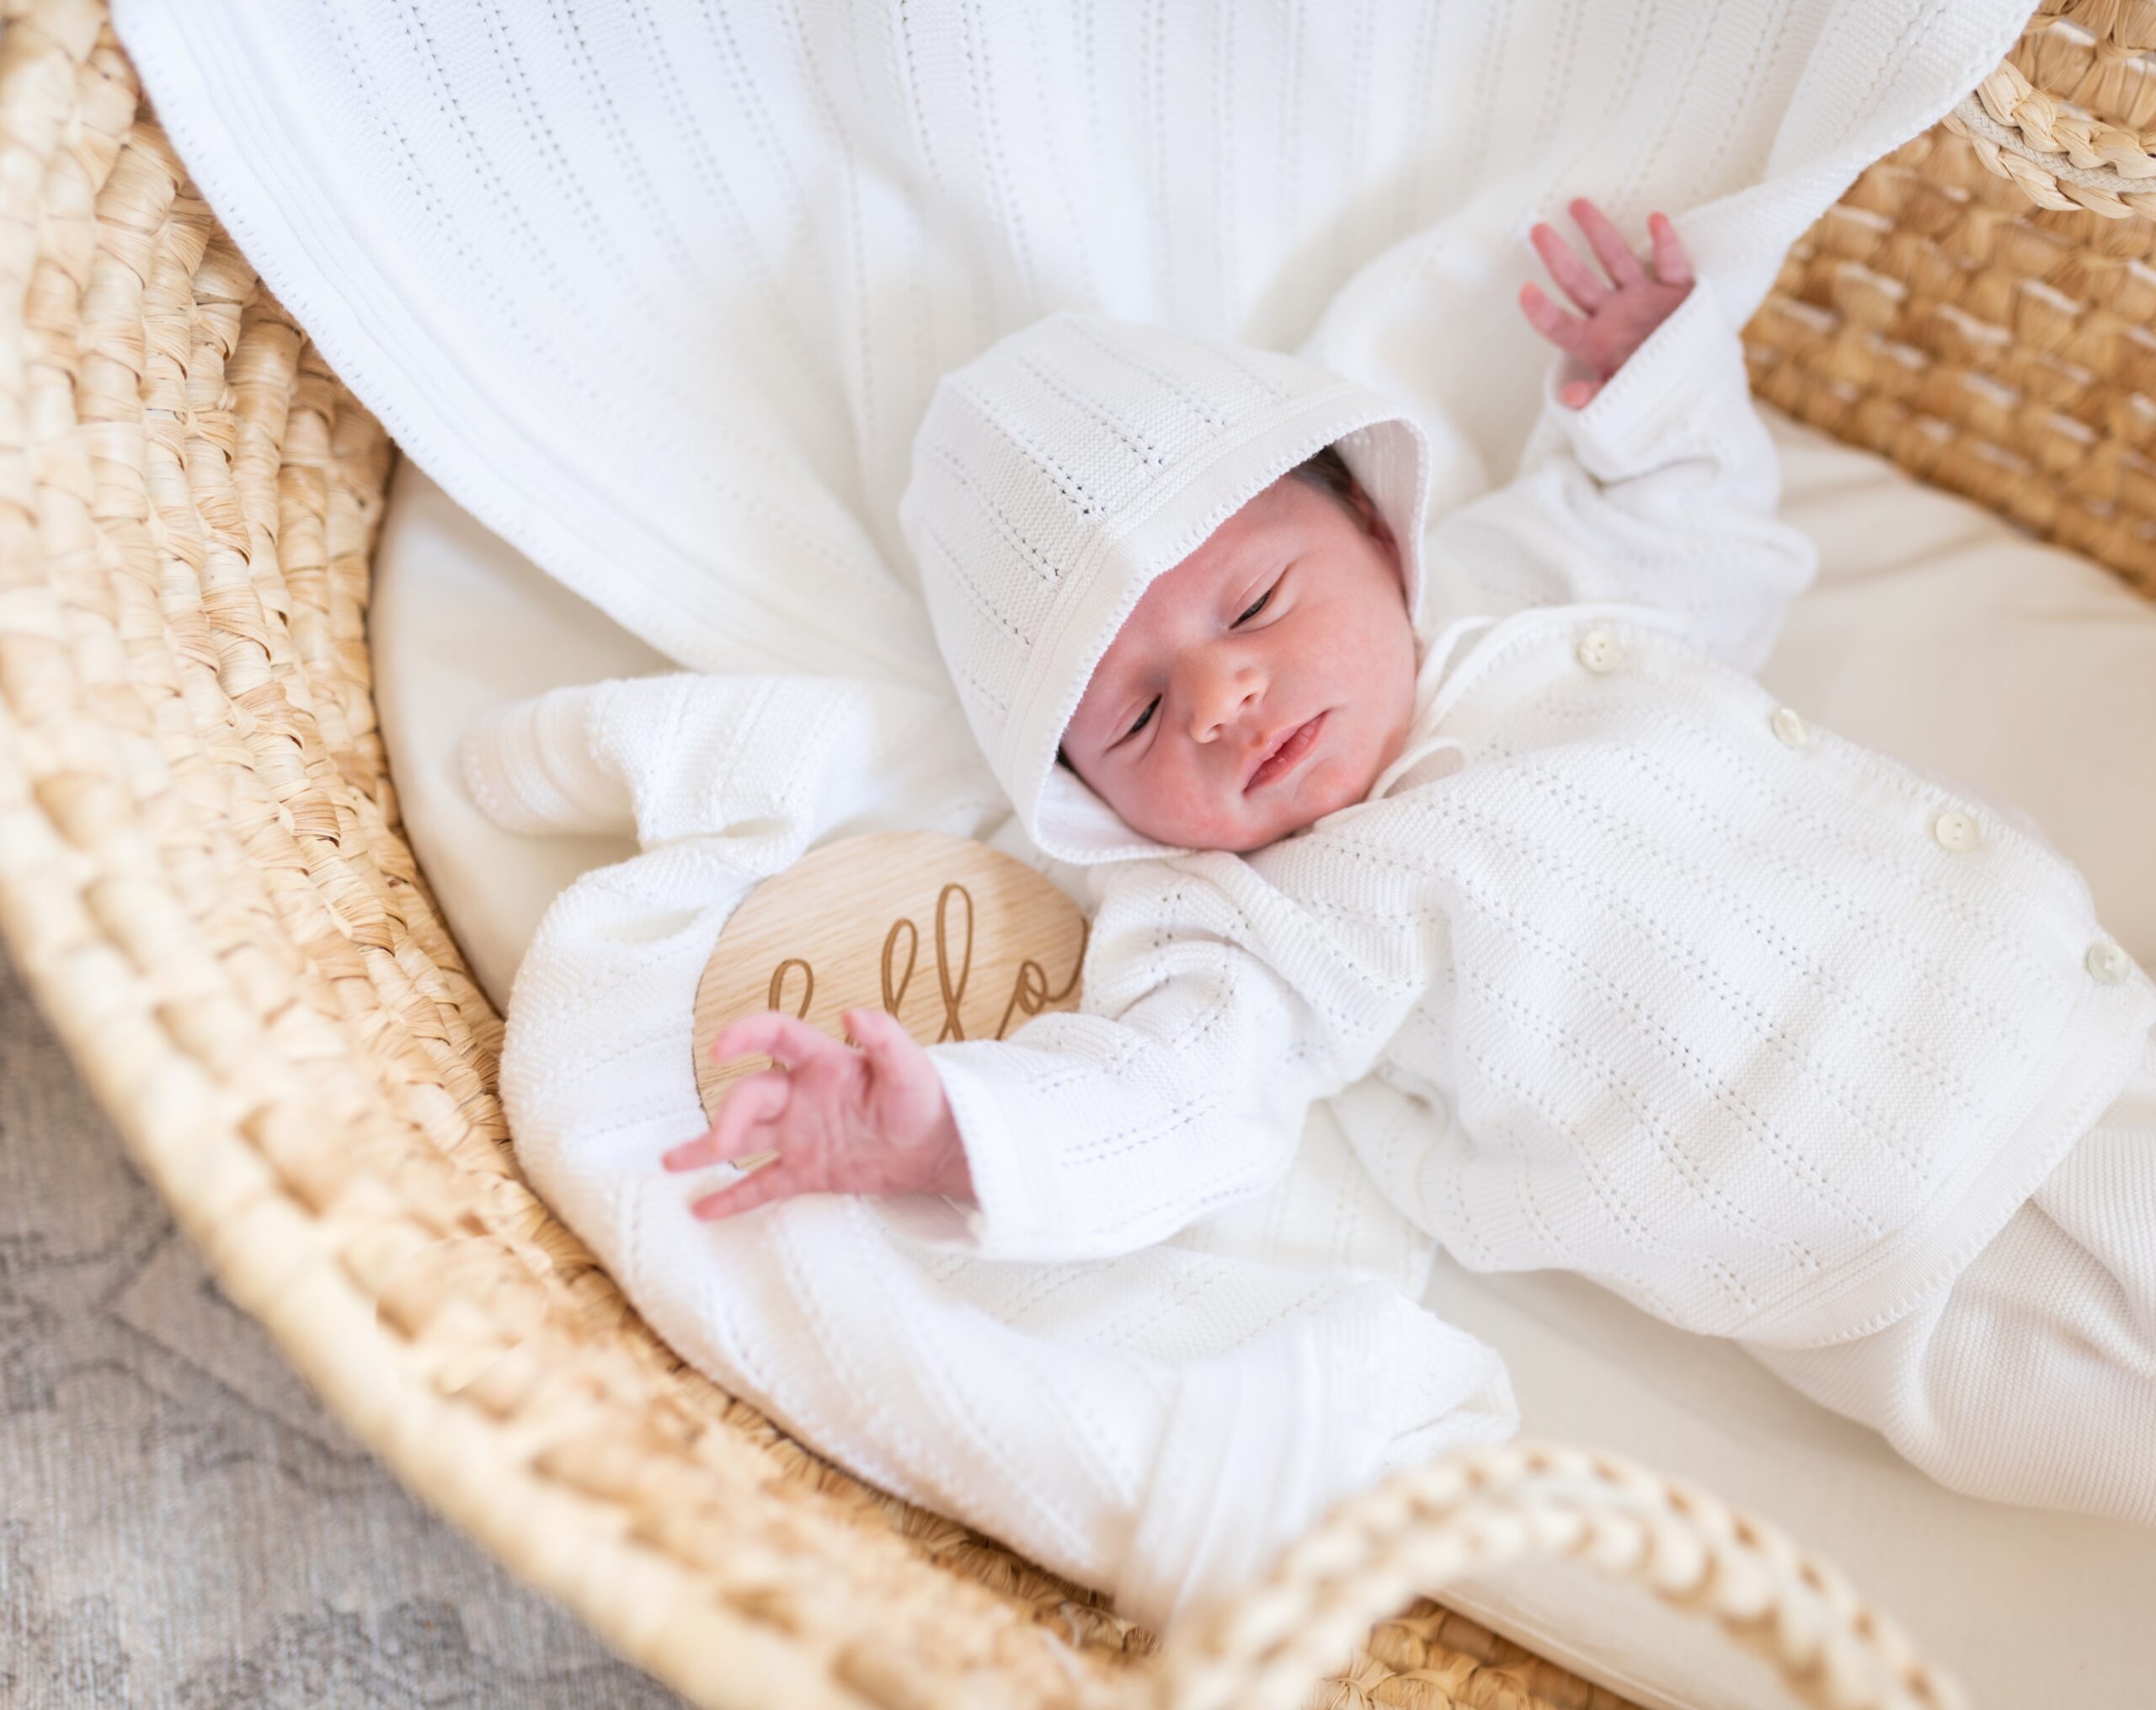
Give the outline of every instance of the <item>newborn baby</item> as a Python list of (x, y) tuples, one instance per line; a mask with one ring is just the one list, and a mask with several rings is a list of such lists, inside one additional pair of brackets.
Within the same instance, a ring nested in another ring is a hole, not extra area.
[(1645, 265), (1598, 210), (1572, 206), (1601, 273), (1540, 226), (1533, 241), (1577, 318), (1526, 286), (1527, 318), (1563, 353), (1515, 481), (1426, 527), (1428, 441), (1398, 404), (1303, 361), (1081, 315), (1050, 316), (944, 381), (921, 430), (902, 517), (967, 717), (1040, 853), (1086, 868), (1096, 908), (1080, 1012), (1037, 1018), (1007, 1039), (917, 1046), (889, 1015), (848, 1011), (856, 1051), (775, 1012), (723, 1029), (718, 1055), (768, 1053), (779, 1066), (736, 1082), (708, 1132), (666, 1154), (673, 1170), (776, 1154), (696, 1207), (718, 1218), (799, 1194), (941, 1194), (969, 1210), (963, 1247), (990, 1258), (1065, 1261), (1129, 1253), (1269, 1187), (1289, 1165), (1310, 1106), (1372, 1075), (1416, 1101), (1417, 1128), (1342, 1120), (1360, 1161), (1393, 1201), (1472, 1269), (1577, 1270), (1680, 1328), (1733, 1338), (1809, 1396), (1876, 1427), (1934, 1478), (1975, 1494), (2156, 1520), (2156, 986), (2102, 931), (2080, 876), (2017, 815), (1808, 724), (1751, 679), (1813, 567), (1808, 542), (1777, 521), (1774, 454), (1751, 408), (1737, 333), (1659, 215)]

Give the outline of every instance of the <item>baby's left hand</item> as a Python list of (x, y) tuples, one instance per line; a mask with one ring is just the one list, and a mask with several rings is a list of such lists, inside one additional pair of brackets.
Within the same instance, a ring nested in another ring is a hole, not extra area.
[(932, 1061), (896, 1018), (880, 1010), (849, 1009), (841, 1013), (846, 1029), (862, 1049), (851, 1050), (804, 1020), (776, 1011), (729, 1022), (713, 1039), (710, 1054), (718, 1060), (767, 1053), (776, 1067), (737, 1080), (726, 1092), (709, 1130), (664, 1152), (661, 1161), (668, 1171), (696, 1169), (768, 1152), (776, 1155), (742, 1179), (699, 1200), (690, 1210), (701, 1220), (732, 1216), (769, 1202), (803, 1194), (846, 1193), (885, 1195), (934, 1192), (970, 1201), (974, 1190), (963, 1141)]
[(1582, 261), (1547, 222), (1537, 223), (1530, 239), (1555, 280), (1586, 319), (1566, 314), (1533, 282), (1524, 285), (1518, 296), (1522, 309), (1539, 333), (1595, 371), (1595, 380), (1567, 382), (1559, 390), (1560, 401), (1574, 409), (1583, 408), (1685, 298), (1694, 283), (1691, 265), (1670, 221), (1659, 212), (1648, 216), (1653, 272), (1651, 276), (1611, 222), (1590, 200), (1578, 197), (1569, 209), (1609, 277), (1607, 282)]

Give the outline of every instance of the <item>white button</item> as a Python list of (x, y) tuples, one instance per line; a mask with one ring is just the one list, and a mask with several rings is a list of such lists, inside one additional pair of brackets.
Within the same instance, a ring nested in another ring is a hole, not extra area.
[(2100, 940), (2090, 946), (2084, 958), (2084, 965), (2091, 975), (2101, 984), (2115, 986), (2125, 981), (2131, 966), (2130, 959), (2120, 947), (2111, 942)]
[(1936, 841), (1945, 849), (1959, 852), (1975, 847), (1980, 839), (1977, 822), (1969, 815), (1956, 810), (1947, 810), (1939, 815), (1933, 823), (1933, 833)]
[(1620, 648), (1615, 638), (1608, 633), (1597, 630), (1590, 632), (1581, 639), (1577, 650), (1577, 655), (1581, 664), (1588, 671), (1599, 674), (1606, 673), (1614, 668), (1619, 661)]
[(1779, 708), (1770, 717), (1770, 724), (1776, 736), (1786, 745), (1793, 748), (1802, 748), (1810, 745), (1810, 734), (1801, 717), (1790, 708)]

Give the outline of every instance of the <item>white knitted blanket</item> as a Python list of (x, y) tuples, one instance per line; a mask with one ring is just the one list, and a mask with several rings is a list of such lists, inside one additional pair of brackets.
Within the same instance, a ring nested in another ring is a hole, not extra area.
[(659, 650), (695, 669), (854, 672), (942, 686), (895, 516), (912, 437), (937, 379), (1053, 308), (1081, 307), (1300, 354), (1416, 403), (1440, 443), (1435, 510), (1504, 478), (1529, 425), (1543, 353), (1511, 300), (1534, 265), (1520, 233), (1573, 195), (1592, 195), (1630, 231), (1662, 207), (1740, 318), (1770, 284), (1780, 255), (1865, 164), (1934, 120), (2004, 56), (2029, 0), (1507, 0), (1449, 7), (1409, 0), (1212, 7), (1082, 0), (671, 5), (486, 0), (115, 0), (115, 24), (183, 161), (239, 248), (398, 443), (466, 509)]
[[(1511, 1429), (1511, 1397), (1492, 1355), (1409, 1304), (1428, 1248), (1401, 1248), (1397, 1221), (1300, 1240), (1263, 1208), (1107, 1264), (1033, 1268), (939, 1252), (898, 1206), (808, 1200), (729, 1227), (692, 1226), (658, 1152), (702, 1125), (686, 1046), (694, 975), (734, 900), (819, 837), (890, 823), (990, 833), (1001, 817), (953, 704), (896, 521), (914, 433), (937, 377), (1054, 308), (1083, 307), (1299, 353), (1408, 403), (1435, 447), (1433, 510), (1448, 510), (1508, 474), (1538, 401), (1544, 355), (1513, 307), (1529, 221), (1588, 194), (1630, 228), (1662, 207), (1740, 322), (1768, 288), (1783, 250), (1868, 163), (1935, 120), (2005, 53), (2028, 0), (1756, 0), (1190, 8), (1037, 4), (777, 7), (343, 5), (323, 0), (115, 0), (115, 22), (182, 159), (250, 261), (397, 440), (462, 505), (646, 641), (698, 671), (857, 677), (744, 703), (704, 751), (732, 753), (724, 790), (696, 802), (648, 762), (686, 751), (656, 707), (650, 754), (618, 753), (616, 783), (648, 852), (572, 888), (547, 922), (559, 950), (542, 991), (519, 981), (504, 1088), (526, 1169), (661, 1334), (805, 1438), (889, 1488), (969, 1520), (1156, 1624), (1236, 1584), (1344, 1491), (1396, 1461)], [(1353, 1166), (1321, 1109), (1283, 1203), (1348, 1203)], [(515, 1051), (542, 1011), (552, 1039), (615, 1057), (608, 1079)], [(695, 818), (722, 801), (756, 836)]]

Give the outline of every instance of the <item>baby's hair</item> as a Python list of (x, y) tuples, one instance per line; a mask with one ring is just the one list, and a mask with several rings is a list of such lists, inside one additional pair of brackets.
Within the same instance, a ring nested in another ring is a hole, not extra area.
[(1330, 494), (1360, 523), (1363, 520), (1353, 504), (1353, 497), (1357, 489), (1356, 479), (1337, 445), (1328, 445), (1291, 469), (1289, 474)]
[[(1302, 480), (1333, 497), (1359, 525), (1367, 528), (1368, 525), (1353, 501), (1358, 489), (1354, 476), (1336, 445), (1328, 445), (1286, 473), (1290, 477)], [(1055, 763), (1075, 772), (1062, 745), (1059, 745)]]

